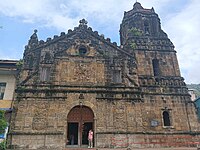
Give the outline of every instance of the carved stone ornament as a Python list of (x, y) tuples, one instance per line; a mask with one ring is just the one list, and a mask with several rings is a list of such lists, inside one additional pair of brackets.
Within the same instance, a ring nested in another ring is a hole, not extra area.
[(39, 104), (36, 105), (37, 109), (35, 109), (34, 114), (32, 126), (33, 130), (41, 130), (46, 129), (47, 125), (47, 120), (48, 112), (47, 108), (48, 108), (47, 104), (43, 103)]
[(86, 65), (88, 64), (81, 63), (77, 63), (75, 68), (74, 71), (76, 76), (74, 76), (74, 81), (81, 82), (87, 82), (91, 80), (89, 79), (93, 76), (91, 74), (94, 72), (91, 70), (90, 66)]
[(88, 22), (84, 19), (83, 19), (79, 21), (80, 25), (83, 25), (81, 26), (86, 25), (87, 25)]

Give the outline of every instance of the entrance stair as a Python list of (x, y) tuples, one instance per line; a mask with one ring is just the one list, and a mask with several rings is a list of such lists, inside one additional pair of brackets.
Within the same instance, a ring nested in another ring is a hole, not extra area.
[(66, 148), (62, 150), (200, 150), (199, 148), (193, 148), (195, 147), (191, 148), (187, 147), (183, 147), (181, 148), (134, 148), (130, 149), (126, 148)]
[(97, 148), (84, 148), (81, 147), (77, 148), (66, 148), (63, 150), (97, 150)]

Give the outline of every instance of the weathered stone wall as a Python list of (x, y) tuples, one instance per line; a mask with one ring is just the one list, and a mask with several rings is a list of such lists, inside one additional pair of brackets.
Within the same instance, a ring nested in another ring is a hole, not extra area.
[(132, 148), (151, 148), (170, 147), (197, 147), (197, 146), (199, 143), (200, 136), (199, 135), (183, 134), (167, 134), (169, 133), (161, 134), (147, 134), (145, 133), (133, 134), (127, 133), (129, 134), (98, 134), (97, 136), (98, 144), (97, 142), (97, 147), (102, 148), (127, 148), (127, 147)]
[(167, 52), (164, 51), (164, 52), (160, 50), (161, 51), (142, 51), (144, 50), (139, 51), (135, 50), (136, 57), (138, 64), (138, 75), (145, 75), (154, 76), (153, 71), (153, 67), (152, 60), (154, 59), (158, 59), (159, 61), (159, 65), (161, 73), (160, 75), (163, 76), (180, 76), (180, 72), (178, 62), (177, 60), (175, 51)]
[(72, 58), (67, 61), (65, 60), (61, 60), (57, 63), (59, 63), (56, 67), (55, 83), (57, 80), (58, 84), (83, 85), (92, 85), (105, 85), (105, 64), (100, 61), (99, 62), (94, 59), (74, 59)]
[[(155, 132), (176, 132), (183, 131), (188, 132), (195, 131), (199, 130), (198, 124), (196, 120), (194, 107), (190, 106), (186, 106), (185, 103), (180, 100), (173, 101), (170, 96), (164, 98), (160, 96), (151, 96), (149, 97), (145, 96), (144, 103), (134, 103), (123, 101), (104, 101), (97, 102), (97, 132)], [(166, 109), (170, 111), (170, 115), (171, 125), (170, 127), (165, 127), (163, 123), (163, 119), (162, 112)], [(152, 126), (152, 121), (156, 121), (158, 123), (156, 126)], [(187, 119), (190, 118), (190, 121)]]
[[(12, 141), (12, 145), (18, 145), (21, 147), (38, 148), (43, 146), (50, 147), (65, 147), (67, 139), (67, 116), (70, 110), (74, 107), (80, 105), (79, 97), (80, 93), (74, 94), (76, 93), (69, 93), (65, 98), (61, 99), (51, 99), (53, 98), (46, 99), (42, 99), (42, 97), (38, 97), (34, 100), (30, 98), (25, 100), (21, 100), (20, 102), (15, 101), (15, 108), (17, 105), (18, 109), (16, 113), (15, 120), (11, 130), (12, 135), (10, 137)], [(96, 94), (85, 94), (84, 96), (87, 101), (83, 101), (83, 105), (90, 107), (94, 112), (96, 114), (95, 102)], [(29, 93), (28, 95), (31, 97), (34, 95)], [(39, 95), (46, 95), (44, 93)]]
[(52, 148), (57, 149), (65, 147), (65, 143), (64, 140), (63, 135), (47, 135), (37, 134), (33, 134), (31, 135), (12, 135), (11, 140), (12, 138), (12, 147), (15, 148), (33, 149), (45, 148), (47, 149)]
[[(84, 99), (81, 100), (82, 104), (91, 108), (94, 113), (95, 118), (95, 132), (97, 136), (95, 140), (98, 147), (112, 147), (108, 140), (102, 144), (106, 133), (106, 139), (114, 138), (109, 134), (114, 134), (118, 140), (124, 138), (127, 134), (131, 133), (128, 142), (137, 135), (134, 134), (142, 133), (151, 134), (159, 133), (160, 135), (168, 133), (172, 134), (186, 132), (185, 136), (190, 132), (199, 130), (198, 125), (195, 121), (195, 111), (193, 106), (186, 107), (182, 100), (176, 97), (176, 101), (171, 102), (173, 100), (170, 96), (162, 98), (162, 96), (144, 96), (144, 102), (135, 103), (124, 100), (97, 100), (95, 92), (83, 94)], [(80, 93), (69, 93), (64, 100), (56, 100), (51, 98), (44, 100), (33, 100), (29, 99), (25, 100), (21, 100), (18, 104), (18, 109), (15, 120), (15, 125), (12, 131), (13, 132), (12, 139), (12, 145), (28, 146), (34, 148), (43, 146), (56, 147), (64, 147), (67, 135), (67, 116), (70, 110), (74, 107), (80, 105), (80, 98), (79, 100)], [(172, 127), (164, 127), (163, 124), (162, 112), (165, 108), (170, 109)], [(159, 123), (155, 126), (151, 125), (151, 121), (156, 121)], [(145, 140), (140, 137), (140, 142)], [(141, 147), (146, 146), (138, 143)], [(188, 121), (188, 117), (190, 118), (190, 122)], [(53, 140), (58, 142), (51, 142)], [(41, 144), (45, 143), (45, 145)]]

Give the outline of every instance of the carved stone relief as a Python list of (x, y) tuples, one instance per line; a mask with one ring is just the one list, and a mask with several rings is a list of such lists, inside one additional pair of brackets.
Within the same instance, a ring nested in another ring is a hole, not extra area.
[(48, 104), (46, 103), (37, 103), (39, 104), (34, 104), (36, 105), (35, 107), (33, 121), (32, 126), (33, 130), (44, 130), (47, 126), (48, 109)]
[(105, 83), (104, 74), (104, 64), (95, 62), (88, 62), (90, 61), (84, 62), (78, 61), (76, 62), (62, 62), (61, 67), (60, 73), (61, 81), (77, 84), (84, 83), (84, 84), (87, 83), (92, 84), (90, 83), (103, 84)]
[(85, 63), (77, 63), (75, 64), (74, 73), (76, 76), (74, 76), (73, 80), (76, 82), (90, 82), (93, 75), (94, 75), (93, 68), (87, 66), (89, 65)]
[(114, 112), (114, 122), (115, 128), (121, 130), (126, 129), (127, 126), (126, 121), (126, 108), (125, 104), (118, 102), (115, 103)]

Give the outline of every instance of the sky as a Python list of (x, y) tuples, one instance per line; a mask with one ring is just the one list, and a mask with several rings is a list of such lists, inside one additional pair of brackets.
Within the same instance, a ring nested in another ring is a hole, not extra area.
[[(23, 54), (24, 48), (27, 44), (30, 37), (33, 33), (34, 29), (38, 30), (38, 36), (40, 40), (46, 41), (46, 39), (55, 35), (60, 35), (61, 32), (67, 32), (68, 30), (78, 26), (80, 19), (85, 18), (88, 22), (88, 26), (92, 27), (93, 31), (97, 31), (102, 34), (107, 38), (111, 38), (111, 41), (119, 44), (119, 28), (123, 17), (124, 11), (128, 11), (132, 9), (136, 0), (4, 0), (0, 0), (0, 59), (19, 59), (23, 58)], [(181, 74), (184, 78), (187, 84), (193, 83), (200, 84), (200, 34), (199, 30), (200, 26), (200, 0), (137, 0), (145, 8), (154, 8), (161, 20), (162, 29), (166, 32), (175, 46), (179, 63)]]

